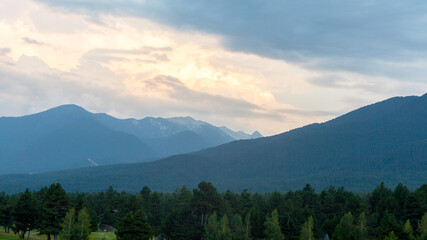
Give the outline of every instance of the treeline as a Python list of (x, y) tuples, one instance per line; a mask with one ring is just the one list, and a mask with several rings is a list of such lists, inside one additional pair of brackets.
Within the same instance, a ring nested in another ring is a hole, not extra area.
[(40, 234), (46, 234), (48, 239), (61, 236), (61, 240), (88, 239), (90, 232), (99, 229), (115, 229), (118, 240), (149, 239), (156, 235), (167, 239), (246, 240), (253, 239), (290, 239), (332, 239), (337, 240), (390, 239), (427, 240), (427, 185), (425, 184), (412, 192), (401, 183), (393, 190), (381, 183), (372, 192), (365, 194), (356, 194), (341, 188), (330, 187), (318, 193), (308, 184), (301, 190), (284, 193), (276, 192), (262, 194), (245, 191), (238, 193), (228, 191), (221, 193), (210, 183), (202, 182), (193, 190), (183, 187), (172, 193), (153, 192), (146, 186), (137, 194), (116, 191), (111, 187), (104, 192), (90, 193), (66, 193), (60, 184), (53, 184), (38, 191), (11, 195), (0, 193), (0, 225), (7, 231), (13, 231), (23, 238), (32, 230), (37, 229)]

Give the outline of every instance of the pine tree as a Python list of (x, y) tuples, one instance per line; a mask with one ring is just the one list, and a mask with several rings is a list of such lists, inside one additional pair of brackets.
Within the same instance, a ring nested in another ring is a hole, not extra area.
[(220, 229), (218, 221), (216, 212), (215, 212), (210, 216), (209, 216), (207, 224), (205, 226), (205, 236), (206, 240), (221, 240), (220, 235)]
[(209, 182), (202, 182), (198, 184), (198, 188), (193, 190), (193, 196), (191, 205), (194, 210), (196, 214), (200, 216), (200, 223), (203, 227), (207, 223), (208, 217), (211, 214), (216, 210), (219, 205), (220, 196), (213, 184)]
[(138, 210), (135, 215), (134, 218), (134, 223), (137, 230), (138, 228), (138, 232), (137, 235), (135, 239), (146, 240), (150, 239), (150, 238), (152, 235), (152, 229), (150, 225), (148, 224), (147, 217), (144, 211), (142, 210)]
[(422, 208), (421, 205), (420, 201), (416, 198), (415, 194), (410, 194), (405, 203), (405, 219), (409, 219), (411, 222), (411, 224), (416, 224), (419, 219), (421, 218), (424, 213)]
[(157, 234), (160, 232), (161, 220), (161, 213), (160, 204), (161, 204), (160, 200), (160, 196), (158, 192), (155, 192), (151, 194), (149, 205), (149, 212), (148, 219), (149, 223), (153, 228), (154, 233)]
[(256, 239), (264, 239), (265, 235), (264, 234), (265, 228), (264, 224), (266, 217), (262, 211), (260, 210), (258, 206), (256, 206), (252, 208), (250, 214), (250, 221), (252, 224), (251, 231), (251, 235)]
[(67, 195), (65, 191), (59, 183), (51, 185), (47, 191), (45, 197), (41, 211), (40, 233), (47, 234), (47, 239), (50, 240), (51, 235), (53, 235), (55, 240), (57, 240), (57, 236), (62, 229), (60, 225), (62, 223), (65, 216), (67, 212), (69, 201)]
[(14, 226), (13, 228), (15, 232), (19, 232), (20, 239), (24, 239), (26, 231), (31, 231), (34, 227), (37, 214), (35, 207), (35, 202), (31, 194), (27, 188), (25, 192), (21, 194), (17, 203), (13, 210), (13, 214)]
[(409, 219), (408, 218), (403, 227), (403, 233), (408, 240), (413, 240), (414, 238), (413, 232), (413, 228), (412, 227)]
[(267, 216), (266, 218), (266, 222), (264, 223), (265, 229), (264, 233), (265, 233), (266, 238), (269, 240), (284, 240), (284, 237), (281, 231), (280, 225), (279, 222), (279, 218), (277, 210), (276, 209), (271, 213), (271, 217)]
[(358, 239), (360, 240), (364, 240), (368, 239), (367, 218), (366, 220), (366, 217), (365, 212), (362, 212), (359, 216), (358, 220), (357, 231)]
[(138, 232), (134, 223), (135, 221), (134, 214), (131, 212), (127, 213), (124, 218), (117, 224), (116, 231), (117, 240), (135, 240)]
[(14, 203), (12, 201), (9, 197), (4, 196), (4, 197), (5, 198), (1, 199), (2, 203), (2, 205), (0, 208), (0, 226), (3, 226), (5, 232), (9, 233), (10, 230), (13, 226), (12, 211)]
[(172, 202), (171, 207), (169, 212), (163, 220), (162, 227), (162, 231), (167, 239), (185, 240), (188, 239), (199, 239), (203, 234), (203, 228), (201, 228), (200, 219), (196, 218), (193, 210), (191, 207), (192, 196), (191, 192), (184, 186), (173, 193), (171, 201)]
[(381, 238), (382, 238), (386, 237), (389, 233), (393, 232), (394, 234), (398, 236), (402, 236), (402, 227), (393, 214), (386, 212), (383, 217), (380, 221), (380, 223), (377, 229), (378, 236)]
[(91, 232), (91, 221), (90, 217), (86, 208), (84, 208), (79, 211), (78, 216), (77, 222), (75, 226), (75, 230), (76, 236), (74, 239), (79, 240), (86, 240), (88, 239)]
[(8, 233), (9, 232), (9, 228), (12, 227), (13, 224), (11, 210), (11, 204), (10, 197), (5, 194), (7, 193), (3, 192), (1, 193), (0, 194), (0, 227), (1, 225), (4, 229), (4, 231)]
[(353, 222), (354, 222), (351, 212), (344, 214), (339, 223), (336, 227), (333, 234), (333, 239), (336, 240), (356, 240), (357, 238), (356, 230)]
[(248, 234), (246, 232), (246, 227), (243, 223), (241, 216), (239, 214), (235, 214), (232, 219), (230, 223), (231, 235), (233, 240), (248, 240), (249, 238)]
[(307, 221), (303, 224), (300, 234), (300, 240), (314, 240), (314, 236), (313, 232), (314, 224), (313, 218), (314, 217), (310, 216)]
[(138, 210), (135, 215), (133, 212), (129, 212), (122, 220), (117, 226), (116, 230), (117, 240), (147, 240), (151, 238), (152, 234), (152, 230), (150, 226), (147, 221), (147, 217), (143, 210)]
[(61, 240), (72, 240), (73, 238), (73, 232), (75, 225), (75, 218), (76, 216), (74, 207), (67, 212), (67, 213), (61, 225), (62, 230), (61, 231)]
[(392, 232), (388, 233), (390, 234), (383, 239), (385, 240), (398, 240), (398, 238), (395, 234), (393, 230)]
[(245, 218), (245, 238), (243, 239), (248, 240), (252, 239), (251, 234), (251, 215), (252, 214), (248, 213)]
[(148, 186), (144, 186), (140, 193), (142, 200), (142, 207), (145, 211), (149, 211), (149, 203), (151, 194), (151, 190)]
[(394, 196), (396, 200), (399, 207), (396, 208), (396, 216), (400, 217), (400, 220), (404, 220), (405, 215), (406, 211), (406, 207), (405, 205), (410, 194), (410, 192), (408, 188), (401, 183), (399, 183), (396, 187), (394, 191)]
[(425, 213), (422, 218), (418, 223), (418, 227), (417, 230), (419, 234), (419, 239), (422, 240), (426, 240), (427, 238), (427, 213)]
[(219, 224), (220, 228), (220, 238), (223, 240), (231, 240), (231, 233), (229, 225), (229, 223), (227, 215), (223, 215)]

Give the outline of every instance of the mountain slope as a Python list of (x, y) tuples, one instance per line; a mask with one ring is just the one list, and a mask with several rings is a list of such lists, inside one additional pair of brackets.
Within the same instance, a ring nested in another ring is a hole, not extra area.
[[(135, 162), (154, 157), (154, 152), (145, 144), (135, 136), (125, 133), (112, 130), (95, 121), (86, 115), (73, 114), (71, 118), (63, 119), (57, 121), (46, 127), (41, 124), (39, 129), (45, 129), (45, 131), (38, 131), (37, 127), (31, 127), (25, 128), (25, 124), (20, 124), (20, 127), (29, 131), (33, 130), (33, 134), (26, 134), (24, 130), (21, 136), (15, 136), (15, 141), (22, 140), (23, 144), (16, 143), (7, 149), (6, 156), (2, 157), (0, 162), (2, 166), (0, 173), (21, 172), (40, 172), (96, 165), (102, 165), (127, 162)], [(3, 135), (3, 141), (8, 139)]]
[(64, 105), (39, 113), (21, 117), (0, 117), (0, 162), (3, 166), (0, 170), (0, 174), (13, 173), (37, 173), (55, 170), (82, 167), (94, 165), (102, 165), (118, 163), (127, 163), (150, 160), (182, 153), (192, 152), (230, 142), (235, 139), (218, 128), (208, 123), (195, 120), (189, 117), (173, 118), (168, 119), (148, 117), (140, 120), (132, 119), (118, 119), (103, 113), (93, 114), (76, 105)]
[(94, 114), (93, 118), (112, 129), (123, 132), (135, 135), (139, 138), (154, 151), (157, 158), (167, 157), (172, 155), (197, 151), (202, 149), (216, 146), (236, 140), (236, 139), (224, 132), (219, 128), (208, 123), (196, 120), (190, 117), (160, 118), (147, 117), (139, 120), (135, 119), (118, 119), (105, 114)]
[(253, 132), (252, 134), (248, 134), (241, 131), (239, 131), (235, 132), (228, 128), (224, 126), (220, 127), (221, 130), (230, 136), (236, 139), (242, 140), (247, 139), (253, 139), (263, 137), (258, 131)]
[[(70, 190), (93, 191), (104, 189), (111, 184), (114, 188), (139, 191), (145, 184), (156, 190), (171, 191), (184, 184), (193, 187), (200, 181), (211, 181), (221, 189), (241, 190), (245, 188), (254, 191), (288, 190), (301, 187), (308, 182), (318, 189), (333, 185), (361, 191), (371, 189), (383, 180), (391, 186), (400, 182), (412, 187), (425, 183), (427, 179), (427, 94), (419, 97), (394, 98), (364, 107), (322, 124), (314, 124), (270, 137), (248, 140), (241, 140), (193, 153), (174, 156), (154, 162), (89, 168), (49, 173), (38, 175), (0, 176), (0, 188), (9, 191), (22, 191), (26, 186), (37, 188), (54, 181), (59, 181)], [(91, 179), (98, 179), (97, 183), (85, 184)]]

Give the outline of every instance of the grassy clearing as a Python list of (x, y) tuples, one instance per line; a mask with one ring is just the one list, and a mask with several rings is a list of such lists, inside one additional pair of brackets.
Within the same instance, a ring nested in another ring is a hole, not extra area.
[[(0, 240), (15, 240), (19, 239), (19, 236), (14, 234), (13, 234), (12, 230), (10, 233), (6, 233), (3, 228), (2, 230), (1, 228), (0, 233)], [(35, 232), (31, 232), (30, 237), (30, 239), (37, 240), (42, 240), (46, 239), (46, 236), (42, 235), (37, 235), (37, 233)], [(26, 237), (25, 239), (27, 239)]]
[[(114, 233), (110, 232), (94, 232), (90, 234), (89, 240), (116, 240), (116, 237)], [(0, 229), (0, 240), (18, 240), (20, 236), (13, 234), (13, 232), (9, 233), (5, 233), (4, 229)], [(30, 233), (35, 235), (34, 236), (30, 235), (30, 239), (37, 240), (42, 240), (47, 239), (47, 237), (43, 235), (36, 235), (35, 231), (34, 233)]]
[(116, 240), (116, 237), (114, 233), (110, 232), (94, 232), (90, 235), (89, 240)]

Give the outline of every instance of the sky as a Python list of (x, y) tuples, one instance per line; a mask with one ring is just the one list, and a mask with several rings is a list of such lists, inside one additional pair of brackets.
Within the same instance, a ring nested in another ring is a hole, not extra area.
[(423, 1), (370, 1), (306, 0), (302, 1), (220, 0), (216, 1), (152, 0), (0, 0), (0, 116), (20, 116), (35, 113), (63, 104), (77, 104), (93, 112), (104, 112), (119, 118), (128, 118), (189, 116), (215, 125), (248, 132), (257, 130), (266, 135), (271, 135), (316, 122), (323, 122), (365, 105), (396, 96), (421, 95), (427, 92), (427, 4)]

